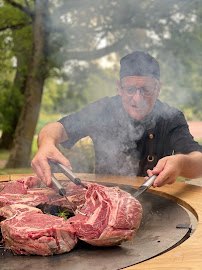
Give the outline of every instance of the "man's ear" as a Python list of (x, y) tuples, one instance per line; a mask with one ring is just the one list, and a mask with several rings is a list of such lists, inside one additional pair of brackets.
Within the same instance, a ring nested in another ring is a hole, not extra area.
[(117, 90), (119, 95), (122, 96), (122, 92), (120, 84), (120, 80), (117, 80), (117, 84), (118, 86)]
[(159, 84), (157, 88), (157, 99), (159, 95), (160, 94), (160, 90), (162, 85), (162, 82), (159, 82)]

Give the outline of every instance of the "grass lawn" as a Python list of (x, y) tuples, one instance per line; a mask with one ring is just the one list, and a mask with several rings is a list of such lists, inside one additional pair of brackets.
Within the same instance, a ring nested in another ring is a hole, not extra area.
[(6, 169), (2, 168), (4, 169), (0, 169), (0, 175), (16, 174), (35, 174), (34, 170), (31, 168), (4, 168)]

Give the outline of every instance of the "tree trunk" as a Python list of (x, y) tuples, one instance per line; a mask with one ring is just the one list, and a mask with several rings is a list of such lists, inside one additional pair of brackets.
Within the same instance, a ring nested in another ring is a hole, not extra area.
[(15, 133), (14, 144), (11, 151), (6, 167), (18, 168), (23, 167), (30, 167), (30, 160), (31, 148), (37, 122), (39, 114), (41, 101), (43, 90), (44, 82), (46, 78), (47, 74), (47, 45), (48, 35), (46, 26), (48, 22), (48, 0), (35, 0), (35, 13), (33, 17), (33, 45), (28, 74), (26, 82), (24, 99), (24, 103), (16, 129)]

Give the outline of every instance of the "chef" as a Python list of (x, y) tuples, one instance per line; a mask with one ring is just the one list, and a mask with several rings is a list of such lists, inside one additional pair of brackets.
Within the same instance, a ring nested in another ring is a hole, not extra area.
[(160, 80), (160, 70), (159, 65), (156, 59), (147, 53), (136, 51), (127, 55), (120, 60), (120, 78), (118, 81), (117, 95), (112, 97), (105, 97), (86, 106), (79, 111), (64, 117), (57, 122), (46, 125), (40, 132), (38, 138), (38, 150), (33, 160), (31, 165), (40, 179), (44, 181), (47, 186), (51, 186), (51, 170), (48, 162), (59, 162), (72, 170), (69, 160), (56, 148), (60, 143), (64, 147), (69, 149), (78, 141), (86, 136), (90, 136), (94, 144), (95, 156), (95, 174), (112, 174), (116, 175), (143, 176), (147, 177), (154, 174), (158, 175), (153, 184), (154, 187), (161, 186), (174, 183), (179, 176), (187, 178), (196, 178), (202, 176), (202, 147), (193, 138), (189, 131), (188, 125), (182, 112), (177, 109), (170, 106), (166, 103), (161, 102), (158, 98), (162, 84)]

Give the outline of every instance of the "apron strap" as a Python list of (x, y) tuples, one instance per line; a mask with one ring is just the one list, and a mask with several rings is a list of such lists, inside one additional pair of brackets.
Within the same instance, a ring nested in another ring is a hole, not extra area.
[(153, 152), (154, 148), (154, 136), (153, 134), (154, 130), (152, 129), (150, 129), (148, 133), (149, 139), (149, 148), (148, 155), (143, 158), (139, 163), (139, 170), (137, 175), (140, 176), (146, 176), (147, 174), (147, 169), (153, 169), (157, 162), (157, 158), (154, 154)]
[(154, 160), (153, 150), (154, 146), (154, 140), (153, 129), (150, 129), (149, 132), (149, 153), (147, 157), (147, 161), (149, 162), (153, 162)]

